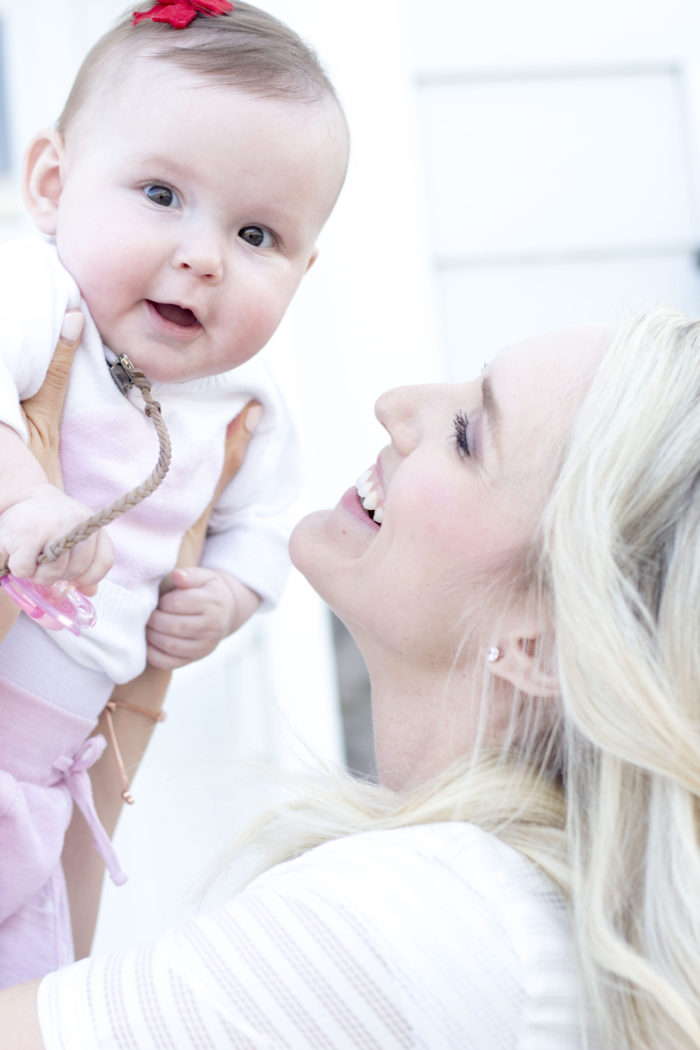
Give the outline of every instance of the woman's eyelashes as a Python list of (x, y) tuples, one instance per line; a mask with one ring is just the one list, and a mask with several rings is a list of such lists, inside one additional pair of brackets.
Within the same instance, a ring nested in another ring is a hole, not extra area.
[(453, 421), (453, 430), (452, 437), (460, 455), (465, 456), (471, 456), (473, 451), (471, 445), (469, 435), (469, 420), (465, 411), (458, 411), (455, 415)]
[(158, 205), (166, 208), (179, 205), (180, 201), (176, 193), (173, 189), (166, 185), (158, 183), (150, 183), (143, 186), (143, 191), (150, 201)]

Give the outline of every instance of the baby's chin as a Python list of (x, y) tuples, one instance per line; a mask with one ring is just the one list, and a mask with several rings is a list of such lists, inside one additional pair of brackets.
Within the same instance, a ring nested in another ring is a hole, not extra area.
[(206, 353), (201, 346), (187, 345), (178, 346), (160, 344), (156, 341), (135, 340), (116, 339), (112, 342), (103, 336), (104, 344), (118, 357), (125, 355), (136, 369), (143, 373), (150, 383), (167, 384), (188, 382), (224, 374), (241, 366), (254, 357), (257, 352), (248, 354), (241, 354), (240, 359), (229, 361), (224, 353), (217, 353), (216, 346)]
[[(201, 378), (212, 373), (208, 372), (204, 369), (198, 370), (186, 367), (186, 363), (180, 360), (170, 361), (156, 360), (153, 355), (142, 355), (124, 350), (123, 355), (127, 357), (134, 369), (143, 374), (150, 384), (163, 384), (184, 382)], [(122, 358), (122, 353), (115, 349), (118, 358)]]
[[(167, 375), (164, 369), (152, 366), (152, 363), (145, 363), (136, 355), (125, 351), (113, 350), (118, 362), (109, 362), (115, 383), (121, 389), (127, 390), (129, 386), (128, 377), (130, 370), (141, 373), (150, 384), (156, 383), (160, 384), (173, 381), (172, 371)], [(116, 366), (123, 361), (126, 366), (125, 370)]]

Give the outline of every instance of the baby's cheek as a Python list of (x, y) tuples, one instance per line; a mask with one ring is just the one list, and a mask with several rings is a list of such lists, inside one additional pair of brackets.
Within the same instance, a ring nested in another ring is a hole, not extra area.
[(251, 359), (269, 342), (283, 318), (288, 300), (281, 301), (275, 296), (262, 296), (245, 299), (240, 290), (229, 297), (230, 306), (222, 330), (228, 340), (222, 348), (224, 357), (222, 370), (236, 367)]

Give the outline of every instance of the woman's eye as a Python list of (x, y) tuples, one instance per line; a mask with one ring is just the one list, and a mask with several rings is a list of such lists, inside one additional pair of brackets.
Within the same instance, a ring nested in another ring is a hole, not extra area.
[(256, 225), (250, 225), (240, 229), (238, 234), (244, 241), (252, 246), (260, 248), (267, 248), (273, 246), (275, 242), (273, 235), (264, 227)]
[(170, 187), (159, 184), (149, 184), (144, 187), (144, 192), (150, 201), (163, 207), (169, 207), (180, 204), (176, 193)]
[(455, 414), (453, 421), (453, 439), (460, 455), (467, 456), (472, 456), (472, 450), (470, 446), (468, 432), (469, 420), (465, 412), (460, 411)]

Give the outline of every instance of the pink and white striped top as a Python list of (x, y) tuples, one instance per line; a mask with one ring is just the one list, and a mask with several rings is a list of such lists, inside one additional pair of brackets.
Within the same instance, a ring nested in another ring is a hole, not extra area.
[(126, 953), (78, 963), (44, 979), (39, 992), (40, 1023), (46, 1050), (411, 1050), (579, 1050), (583, 1045), (580, 985), (565, 904), (551, 884), (517, 852), (473, 825), (443, 823), (359, 834), (326, 844), (264, 874), (224, 905), (190, 921), (178, 931)]

